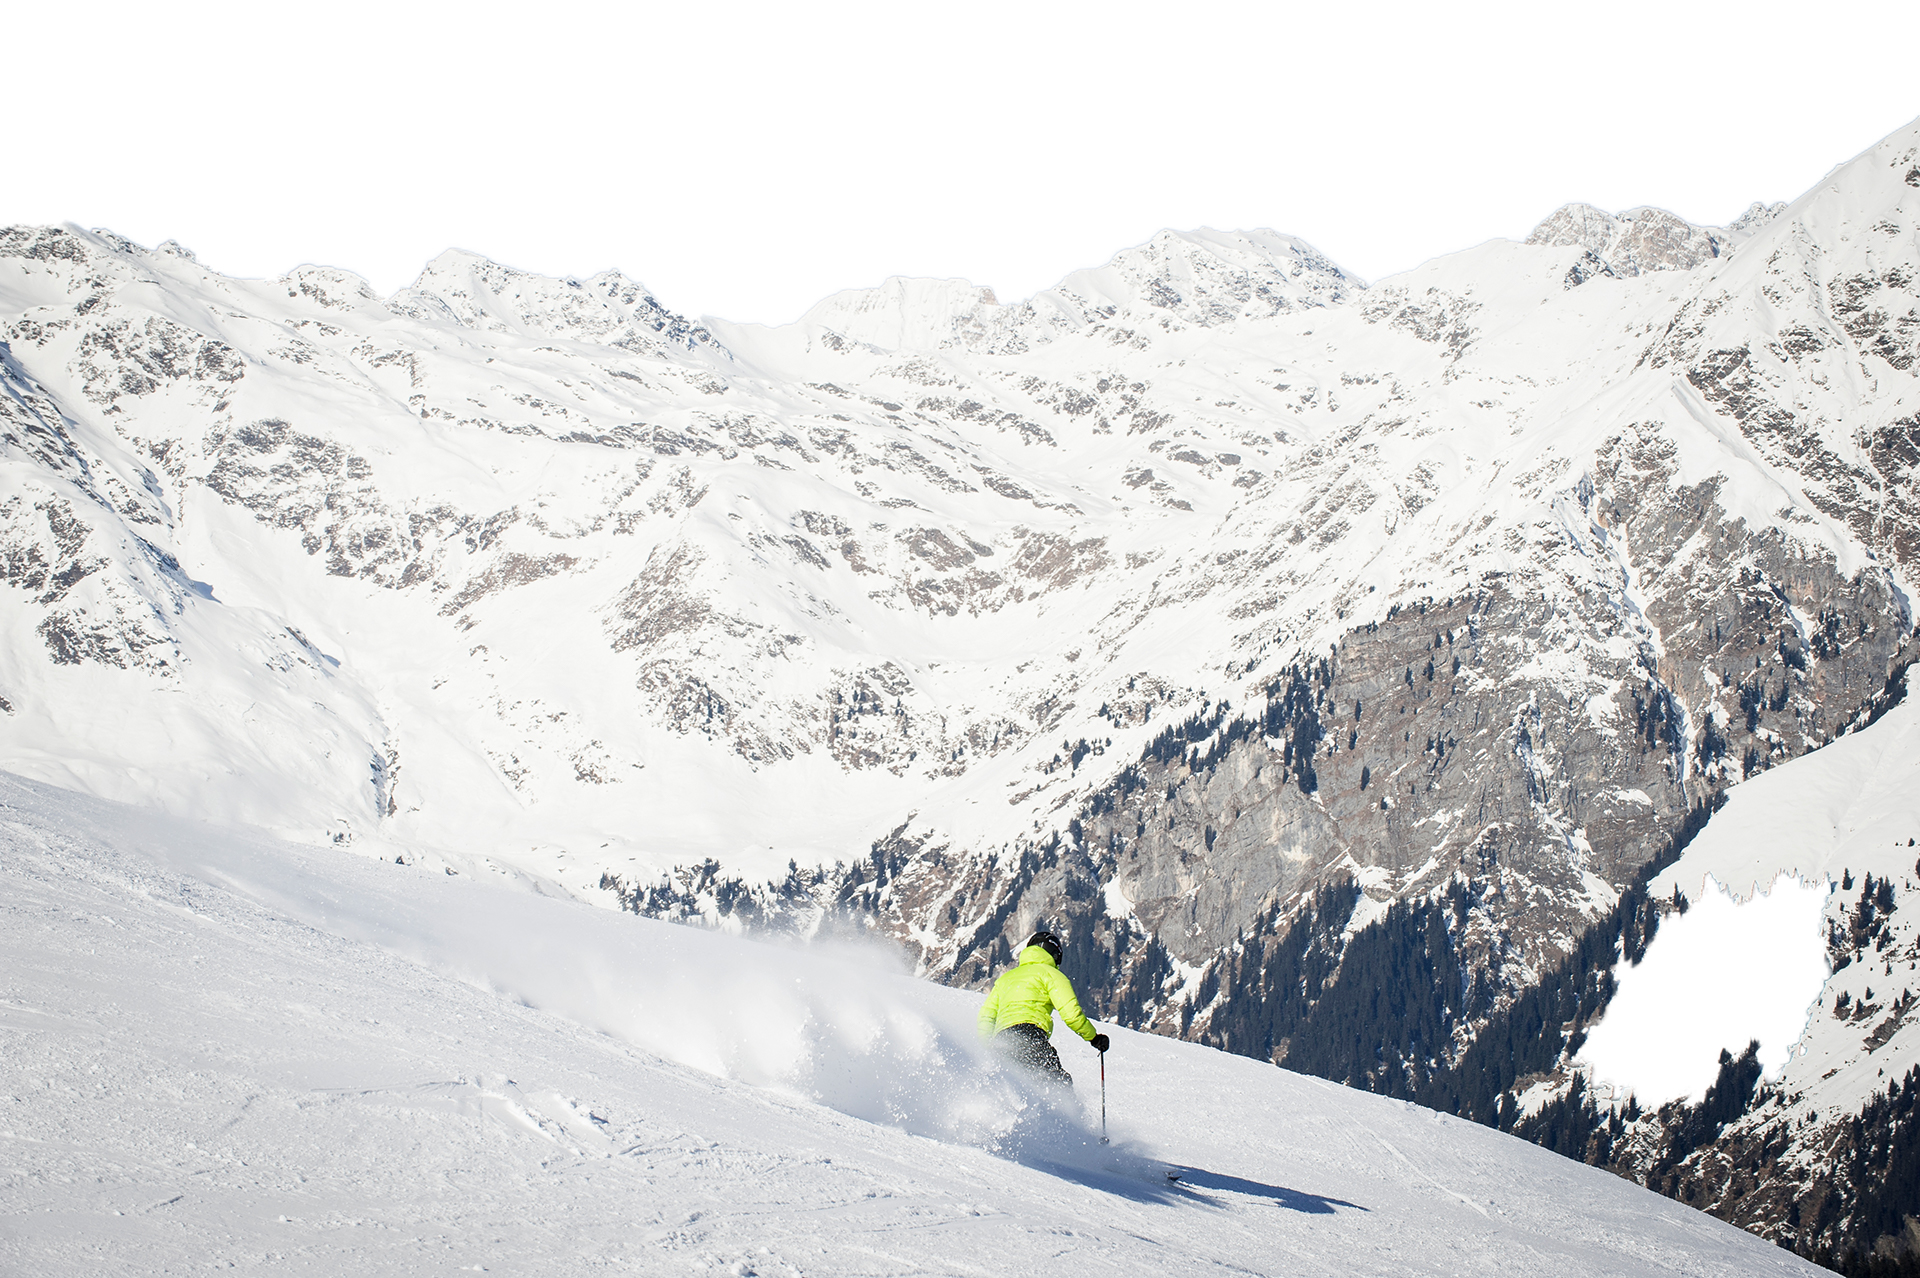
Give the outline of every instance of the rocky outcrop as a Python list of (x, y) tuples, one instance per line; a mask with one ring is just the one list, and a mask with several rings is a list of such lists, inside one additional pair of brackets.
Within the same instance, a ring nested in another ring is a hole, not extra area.
[(1627, 279), (1651, 272), (1693, 270), (1729, 252), (1785, 209), (1785, 204), (1766, 205), (1756, 202), (1739, 218), (1723, 228), (1697, 226), (1664, 210), (1645, 206), (1613, 215), (1586, 203), (1569, 204), (1551, 214), (1531, 231), (1524, 242), (1531, 245), (1581, 248), (1586, 252), (1565, 279), (1568, 288), (1600, 275)]

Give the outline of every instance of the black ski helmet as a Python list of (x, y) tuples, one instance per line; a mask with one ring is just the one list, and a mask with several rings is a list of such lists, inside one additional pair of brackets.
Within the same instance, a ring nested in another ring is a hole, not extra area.
[(1061, 962), (1063, 950), (1062, 942), (1058, 935), (1049, 930), (1042, 929), (1034, 933), (1027, 942), (1027, 946), (1038, 946), (1047, 952), (1057, 966)]

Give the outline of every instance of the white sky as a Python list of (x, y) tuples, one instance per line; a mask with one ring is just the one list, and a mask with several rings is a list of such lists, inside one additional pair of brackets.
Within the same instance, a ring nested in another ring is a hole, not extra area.
[(1728, 221), (1755, 199), (1789, 199), (1920, 112), (1911, 54), (1920, 41), (1920, 5), (1859, 0), (1826, 12), (1798, 3), (1519, 4), (1053, 3), (622, 3), (24, 4), (0, 11), (8, 49), (0, 221), (105, 225), (147, 245), (173, 237), (228, 274), (273, 275), (308, 260), (350, 268), (390, 291), (451, 245), (544, 273), (585, 275), (612, 265), (647, 283), (671, 308), (741, 320), (788, 321), (826, 293), (900, 274), (965, 276), (1015, 300), (1169, 226), (1269, 227), (1299, 235), (1370, 280), (1495, 235), (1519, 236), (1559, 204), (1580, 198), (1612, 209), (1652, 202), (1703, 223)]

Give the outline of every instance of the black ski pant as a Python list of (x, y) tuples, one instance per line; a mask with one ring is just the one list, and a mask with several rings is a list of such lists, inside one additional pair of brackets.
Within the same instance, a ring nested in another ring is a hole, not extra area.
[(1045, 1079), (1071, 1087), (1072, 1079), (1062, 1066), (1057, 1052), (1044, 1029), (1031, 1023), (1019, 1023), (999, 1032), (992, 1041), (994, 1047), (1012, 1059)]

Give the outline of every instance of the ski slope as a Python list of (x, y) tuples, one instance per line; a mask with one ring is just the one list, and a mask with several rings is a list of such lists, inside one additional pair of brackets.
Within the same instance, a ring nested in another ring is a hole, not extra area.
[[(1060, 1114), (981, 1057), (970, 1032), (975, 997), (908, 979), (884, 953), (852, 945), (783, 949), (614, 914), (540, 892), (537, 884), (300, 848), (0, 777), (0, 1148), (0, 1273), (179, 1273), (226, 1267), (278, 1273), (1181, 1274), (1751, 1274), (1813, 1272), (1811, 1266), (1715, 1219), (1495, 1131), (1192, 1045), (1115, 1030), (1108, 1090), (1114, 1147), (1097, 1145), (1097, 1112)], [(1062, 1050), (1089, 1106), (1098, 1098), (1095, 1057), (1068, 1038)]]

